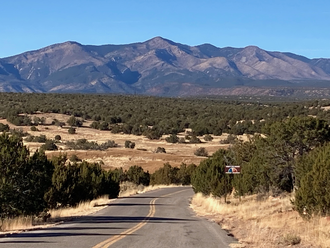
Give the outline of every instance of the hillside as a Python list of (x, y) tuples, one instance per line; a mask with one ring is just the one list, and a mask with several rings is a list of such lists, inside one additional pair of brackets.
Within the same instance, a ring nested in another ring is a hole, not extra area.
[(83, 45), (76, 42), (67, 42), (56, 44), (34, 51), (30, 51), (10, 57), (0, 59), (0, 92), (59, 92), (140, 94), (168, 96), (211, 95), (239, 95), (243, 94), (254, 95), (283, 95), (281, 91), (285, 91), (284, 95), (288, 94), (288, 89), (292, 89), (288, 95), (306, 95), (310, 90), (330, 88), (330, 59), (310, 59), (296, 54), (266, 51), (254, 46), (250, 46), (243, 48), (234, 48), (230, 47), (220, 48), (207, 44), (196, 46), (190, 46), (178, 43), (160, 37), (156, 37), (145, 42), (122, 45), (103, 45), (99, 46)]

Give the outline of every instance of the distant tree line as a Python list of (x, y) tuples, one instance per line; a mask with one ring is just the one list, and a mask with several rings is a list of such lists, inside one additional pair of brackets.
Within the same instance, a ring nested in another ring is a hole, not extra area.
[[(262, 128), (266, 125), (292, 117), (299, 117), (311, 115), (330, 122), (330, 111), (324, 111), (321, 107), (330, 105), (330, 101), (298, 101), (286, 102), (266, 99), (262, 99), (236, 98), (216, 98), (208, 99), (147, 97), (147, 96), (75, 94), (44, 94), (0, 93), (0, 117), (5, 118), (10, 122), (16, 125), (35, 125), (44, 124), (45, 120), (36, 116), (31, 119), (27, 114), (44, 113), (59, 113), (69, 115), (67, 123), (71, 128), (80, 127), (86, 119), (93, 121), (90, 127), (101, 130), (108, 130), (114, 133), (122, 132), (128, 134), (143, 135), (151, 139), (158, 139), (163, 135), (176, 134), (188, 128), (192, 128), (191, 137), (210, 134), (219, 135), (226, 133), (235, 135), (261, 133)], [(181, 141), (170, 135), (168, 142), (175, 143)], [(63, 126), (65, 123), (54, 120), (53, 124)]]

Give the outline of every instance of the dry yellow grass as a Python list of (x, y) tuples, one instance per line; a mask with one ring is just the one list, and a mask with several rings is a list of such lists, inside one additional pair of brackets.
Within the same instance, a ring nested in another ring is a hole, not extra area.
[(58, 209), (54, 209), (49, 211), (52, 220), (53, 219), (54, 220), (66, 217), (74, 217), (87, 215), (98, 211), (103, 208), (112, 201), (114, 200), (109, 198), (108, 196), (103, 196), (91, 201), (82, 202), (80, 203), (75, 207), (66, 208)]
[(228, 230), (239, 240), (240, 244), (231, 247), (265, 247), (276, 248), (289, 246), (296, 242), (296, 239), (301, 239), (300, 243), (295, 245), (295, 247), (315, 247), (330, 248), (330, 218), (315, 218), (310, 221), (305, 221), (299, 216), (297, 212), (293, 211), (290, 200), (292, 196), (289, 195), (276, 198), (270, 197), (262, 201), (257, 201), (256, 196), (251, 196), (243, 198), (241, 202), (235, 198), (229, 198), (230, 204), (224, 203), (224, 200), (212, 197), (206, 197), (201, 194), (196, 194), (192, 200), (191, 207), (195, 210), (198, 215), (207, 217), (220, 224), (222, 228)]
[(49, 211), (51, 217), (48, 222), (44, 223), (40, 220), (36, 218), (29, 216), (24, 216), (13, 218), (9, 218), (5, 219), (1, 228), (2, 232), (0, 234), (3, 233), (23, 230), (40, 228), (49, 226), (50, 223), (54, 223), (62, 218), (71, 217), (76, 217), (91, 214), (98, 211), (106, 206), (106, 204), (110, 203), (114, 199), (109, 199), (107, 195), (91, 201), (82, 202), (75, 207), (66, 208), (58, 209), (53, 209)]
[(144, 193), (150, 191), (159, 189), (163, 188), (174, 187), (182, 187), (182, 185), (177, 185), (173, 184), (167, 185), (151, 185), (149, 186), (137, 185), (131, 182), (123, 182), (120, 186), (120, 190), (119, 197), (124, 197), (132, 195)]
[[(28, 217), (23, 216), (19, 217), (10, 219), (12, 218), (10, 218), (4, 219), (3, 224), (2, 222), (1, 230), (3, 230), (3, 232), (11, 231), (15, 231), (33, 228), (33, 219), (32, 217)], [(0, 233), (1, 235), (1, 231)]]

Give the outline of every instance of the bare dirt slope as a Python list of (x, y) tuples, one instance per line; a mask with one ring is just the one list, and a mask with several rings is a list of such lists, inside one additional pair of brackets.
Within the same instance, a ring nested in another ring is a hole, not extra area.
[[(69, 158), (72, 154), (76, 154), (80, 159), (92, 162), (103, 162), (105, 169), (122, 167), (127, 170), (130, 166), (136, 165), (140, 166), (151, 173), (164, 165), (164, 163), (169, 163), (173, 166), (178, 166), (182, 163), (190, 164), (191, 163), (198, 165), (205, 157), (194, 156), (194, 151), (201, 147), (205, 147), (209, 155), (221, 148), (228, 147), (218, 142), (226, 137), (226, 135), (218, 136), (213, 136), (213, 140), (209, 142), (205, 142), (203, 137), (198, 137), (204, 142), (200, 144), (177, 144), (167, 143), (164, 136), (159, 140), (150, 140), (144, 136), (140, 136), (123, 134), (113, 134), (109, 131), (102, 131), (90, 128), (91, 121), (84, 122), (82, 127), (76, 128), (76, 134), (69, 134), (67, 127), (60, 127), (49, 124), (55, 119), (65, 123), (70, 116), (60, 114), (47, 113), (43, 114), (37, 114), (38, 117), (46, 117), (45, 125), (41, 125), (37, 126), (38, 131), (31, 131), (29, 126), (18, 127), (9, 123), (5, 120), (0, 120), (1, 123), (7, 124), (12, 128), (20, 129), (34, 136), (46, 135), (48, 139), (54, 139), (55, 135), (61, 135), (61, 143), (57, 144), (60, 151), (47, 151), (46, 153), (49, 158), (60, 153), (66, 153)], [(113, 139), (119, 146), (115, 148), (110, 148), (105, 151), (77, 150), (70, 150), (66, 148), (65, 141), (79, 140), (77, 139), (86, 139), (89, 141), (94, 141), (100, 144)], [(24, 142), (29, 148), (32, 153), (43, 144), (42, 143), (28, 142)], [(135, 149), (128, 149), (124, 147), (126, 139), (136, 143)], [(167, 153), (154, 153), (157, 147), (164, 147)], [(184, 137), (184, 132), (178, 136)]]

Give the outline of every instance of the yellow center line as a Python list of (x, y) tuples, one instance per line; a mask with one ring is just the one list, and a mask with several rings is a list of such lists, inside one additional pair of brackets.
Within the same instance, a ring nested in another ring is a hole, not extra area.
[[(118, 241), (135, 232), (141, 228), (145, 225), (146, 225), (150, 218), (154, 216), (156, 211), (155, 204), (156, 200), (160, 199), (158, 198), (156, 198), (150, 201), (150, 209), (148, 214), (143, 221), (139, 223), (133, 227), (125, 231), (106, 240), (94, 246), (93, 248), (107, 248)], [(164, 197), (179, 193), (184, 191), (187, 190), (186, 188), (185, 190), (183, 190), (168, 194), (162, 196), (160, 197)]]

